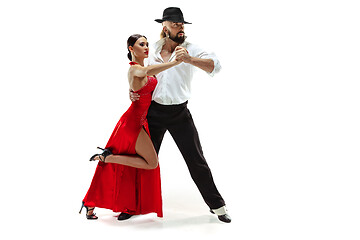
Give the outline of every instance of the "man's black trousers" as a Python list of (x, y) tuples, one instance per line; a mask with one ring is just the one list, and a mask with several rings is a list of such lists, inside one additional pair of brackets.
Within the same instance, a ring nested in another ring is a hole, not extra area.
[(198, 134), (191, 115), (187, 107), (187, 102), (179, 105), (162, 105), (152, 101), (148, 111), (147, 119), (149, 124), (150, 135), (156, 151), (158, 154), (165, 132), (168, 130), (179, 149), (186, 163), (192, 178), (199, 190), (203, 198), (210, 209), (216, 209), (226, 205), (216, 187), (209, 167), (204, 157)]

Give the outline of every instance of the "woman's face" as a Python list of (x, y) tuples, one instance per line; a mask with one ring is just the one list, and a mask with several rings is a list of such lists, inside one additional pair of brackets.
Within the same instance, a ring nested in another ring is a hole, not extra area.
[(142, 37), (135, 42), (135, 43), (133, 47), (129, 46), (130, 51), (132, 51), (134, 56), (137, 58), (147, 58), (149, 53), (149, 49), (148, 45), (149, 45), (146, 38)]

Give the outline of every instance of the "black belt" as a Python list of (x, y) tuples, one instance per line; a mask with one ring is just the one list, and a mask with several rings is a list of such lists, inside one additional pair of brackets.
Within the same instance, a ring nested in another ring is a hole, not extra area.
[(151, 107), (154, 107), (160, 109), (166, 109), (170, 110), (172, 109), (176, 110), (174, 109), (185, 108), (187, 106), (188, 102), (188, 101), (185, 102), (181, 104), (177, 104), (167, 105), (160, 104), (154, 101), (151, 102)]

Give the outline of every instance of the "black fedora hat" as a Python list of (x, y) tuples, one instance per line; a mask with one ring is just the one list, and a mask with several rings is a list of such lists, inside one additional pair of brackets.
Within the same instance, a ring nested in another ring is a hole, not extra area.
[(163, 12), (163, 18), (161, 19), (155, 19), (156, 22), (161, 23), (165, 21), (178, 22), (186, 24), (192, 24), (190, 23), (185, 21), (183, 15), (183, 14), (180, 8), (174, 7), (167, 7)]

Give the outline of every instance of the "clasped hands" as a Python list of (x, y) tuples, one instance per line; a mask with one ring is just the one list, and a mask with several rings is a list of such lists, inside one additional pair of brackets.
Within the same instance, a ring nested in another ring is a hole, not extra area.
[[(186, 49), (186, 48), (178, 46), (175, 49), (175, 60), (173, 61), (178, 61), (182, 62), (189, 63), (191, 59), (191, 57)], [(135, 93), (130, 89), (129, 92), (129, 97), (132, 102), (139, 100), (140, 96), (139, 94)]]
[(175, 49), (175, 58), (176, 56), (175, 60), (177, 61), (181, 61), (187, 63), (189, 63), (191, 59), (191, 57), (186, 49), (186, 48), (178, 46)]

